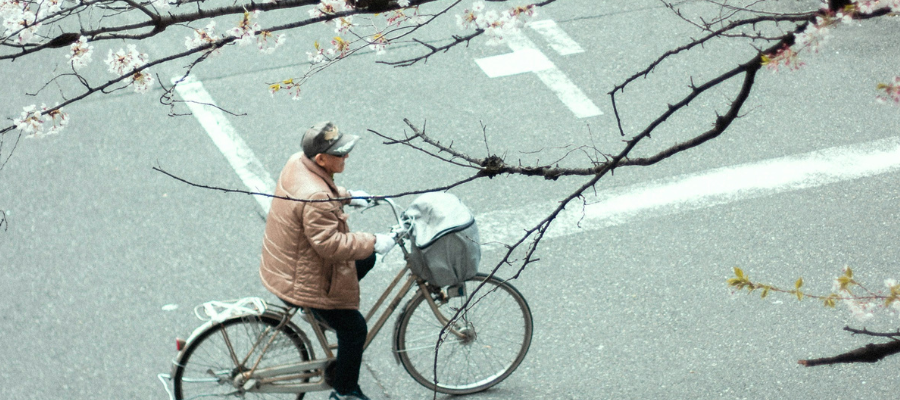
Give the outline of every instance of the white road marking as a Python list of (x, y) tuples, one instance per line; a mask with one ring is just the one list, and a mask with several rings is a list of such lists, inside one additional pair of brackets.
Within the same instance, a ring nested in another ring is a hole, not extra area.
[(573, 113), (578, 118), (584, 118), (596, 116), (603, 114), (597, 106), (573, 83), (569, 79), (561, 70), (554, 68), (535, 72), (539, 79), (553, 91), (557, 96)]
[[(549, 239), (588, 232), (632, 222), (786, 192), (818, 187), (834, 183), (900, 171), (900, 137), (890, 137), (885, 139), (716, 169), (600, 191), (588, 197), (586, 207), (577, 200), (559, 216), (545, 236)], [(250, 150), (227, 121), (225, 115), (217, 108), (188, 103), (191, 110), (229, 161), (249, 189), (271, 193), (275, 184)], [(559, 204), (554, 201), (528, 205), (520, 208), (482, 213), (476, 216), (485, 250), (497, 249), (502, 244), (512, 243), (520, 237), (524, 229), (531, 228)], [(215, 104), (198, 80), (179, 85), (179, 93), (185, 100)], [(270, 198), (257, 197), (264, 210), (268, 213)], [(389, 260), (392, 264), (401, 260)]]
[(544, 54), (537, 49), (524, 49), (500, 56), (491, 57), (475, 60), (482, 69), (490, 78), (494, 78), (544, 70), (555, 68), (555, 66)]
[(525, 26), (532, 28), (543, 36), (548, 42), (551, 48), (561, 55), (570, 55), (584, 52), (583, 48), (569, 36), (551, 19), (530, 22)]
[[(738, 201), (772, 195), (779, 193), (823, 186), (829, 184), (900, 171), (900, 137), (892, 137), (877, 141), (832, 148), (819, 151), (706, 171), (601, 191), (595, 196), (588, 197), (589, 204), (582, 209), (581, 202), (575, 201), (555, 222), (545, 237), (554, 238), (593, 231), (641, 220), (706, 208)], [(498, 243), (512, 243), (522, 235), (524, 229), (532, 227), (559, 203), (549, 202), (511, 210), (489, 212), (476, 216), (482, 240), (488, 248), (496, 248)]]
[[(524, 33), (518, 32), (507, 36), (504, 40), (513, 52), (501, 55), (478, 59), (474, 60), (490, 78), (500, 77), (530, 72), (535, 73), (557, 96), (573, 113), (578, 118), (584, 118), (596, 116), (603, 114), (597, 106), (554, 64), (550, 61)], [(553, 48), (561, 54), (572, 54), (584, 51), (553, 22), (539, 21), (530, 25), (538, 24), (534, 29), (540, 33), (549, 35), (548, 40)]]
[[(238, 175), (246, 187), (251, 191), (266, 193), (274, 193), (275, 183), (261, 163), (228, 121), (226, 115), (218, 108), (206, 105), (215, 103), (200, 81), (189, 77), (186, 81), (179, 84), (176, 89), (193, 114)], [(271, 204), (271, 198), (263, 196), (254, 196), (264, 214), (268, 214)]]

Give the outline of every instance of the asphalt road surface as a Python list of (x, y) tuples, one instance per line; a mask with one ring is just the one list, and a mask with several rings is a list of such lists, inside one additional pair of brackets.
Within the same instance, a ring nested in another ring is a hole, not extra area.
[[(859, 324), (847, 311), (784, 296), (733, 295), (725, 284), (735, 266), (762, 281), (789, 286), (802, 275), (811, 292), (827, 292), (843, 266), (852, 266), (859, 279), (877, 288), (885, 278), (900, 278), (897, 260), (900, 107), (875, 104), (873, 86), (898, 74), (900, 20), (888, 18), (844, 27), (799, 71), (763, 72), (742, 116), (720, 139), (649, 168), (624, 168), (601, 182), (585, 211), (572, 209), (537, 251), (540, 259), (513, 282), (529, 301), (535, 320), (534, 344), (521, 367), (502, 384), (471, 399), (678, 399), (885, 398), (895, 391), (897, 357), (871, 365), (804, 368), (796, 360), (837, 354), (868, 342), (841, 331), (845, 325), (893, 331), (896, 316)], [(262, 206), (250, 196), (194, 188), (152, 170), (156, 166), (201, 184), (241, 189), (246, 185), (209, 135), (210, 126), (194, 115), (168, 119), (156, 92), (142, 96), (124, 91), (89, 99), (69, 109), (73, 123), (61, 135), (22, 140), (0, 174), (0, 206), (9, 221), (0, 232), (0, 353), (6, 361), (0, 373), (0, 399), (166, 399), (165, 378), (175, 354), (175, 337), (186, 337), (199, 323), (191, 309), (202, 302), (252, 296), (274, 299), (260, 284), (257, 270), (264, 224)], [(581, 0), (548, 7), (538, 17), (543, 23), (512, 44), (490, 47), (477, 42), (403, 70), (374, 64), (374, 60), (416, 54), (413, 46), (394, 48), (382, 57), (366, 51), (330, 68), (308, 82), (299, 101), (267, 93), (265, 84), (299, 75), (313, 41), (331, 37), (328, 29), (291, 37), (285, 48), (270, 56), (257, 56), (252, 48), (235, 49), (197, 68), (194, 75), (217, 105), (239, 114), (219, 117), (250, 149), (261, 170), (274, 177), (298, 146), (301, 132), (319, 120), (332, 119), (345, 131), (363, 136), (337, 183), (374, 194), (390, 194), (448, 184), (470, 173), (406, 148), (385, 145), (367, 129), (394, 135), (409, 131), (402, 118), (427, 127), (430, 135), (476, 155), (498, 154), (527, 164), (572, 153), (564, 163), (585, 164), (590, 153), (571, 150), (588, 142), (611, 154), (622, 148), (606, 91), (671, 47), (683, 43), (691, 28), (654, 1), (600, 2)], [(583, 180), (496, 177), (453, 190), (476, 213), (486, 236), (507, 242)], [(632, 134), (685, 92), (690, 78), (700, 82), (749, 59), (753, 49), (717, 44), (695, 55), (678, 56), (620, 97), (625, 129)], [(393, 361), (387, 328), (365, 354), (362, 387), (373, 399), (419, 399), (432, 397)], [(647, 155), (708, 127), (737, 87), (729, 85), (699, 100), (636, 151)], [(396, 250), (363, 283), (363, 308), (372, 304), (399, 264)], [(34, 86), (12, 75), (11, 66), (0, 79), (11, 95), (0, 101), (10, 119), (30, 99), (20, 94)], [(391, 223), (386, 209), (351, 215), (353, 228), (383, 233)], [(152, 55), (183, 46), (184, 30), (142, 49)], [(49, 58), (20, 61), (37, 73), (50, 73)], [(486, 246), (484, 267), (499, 259), (498, 245)], [(518, 64), (523, 60), (547, 66), (537, 73)], [(157, 70), (161, 77), (176, 77), (178, 67)], [(309, 393), (307, 399), (324, 399), (327, 393)], [(107, 52), (97, 44), (95, 63)]]

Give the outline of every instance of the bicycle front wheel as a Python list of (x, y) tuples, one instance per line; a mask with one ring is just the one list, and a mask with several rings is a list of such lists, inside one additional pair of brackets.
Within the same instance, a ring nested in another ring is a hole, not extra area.
[(452, 330), (448, 330), (444, 342), (438, 345), (438, 337), (443, 327), (424, 296), (432, 296), (439, 311), (446, 318), (453, 317), (466, 301), (466, 296), (441, 299), (440, 295), (419, 292), (407, 305), (399, 318), (395, 336), (395, 345), (400, 360), (406, 370), (417, 382), (430, 389), (447, 394), (468, 394), (486, 390), (507, 378), (522, 362), (530, 346), (533, 328), (532, 316), (526, 301), (514, 287), (496, 278), (480, 274), (465, 282), (465, 294), (473, 293), (479, 285), (484, 284), (452, 324)]
[[(278, 329), (282, 315), (264, 314), (232, 318), (213, 325), (201, 333), (186, 349), (174, 373), (174, 393), (177, 400), (220, 398), (264, 399), (302, 399), (305, 393), (263, 393), (246, 390), (236, 378), (241, 372), (249, 371), (257, 361), (263, 349), (271, 341), (257, 367), (258, 369), (310, 360), (309, 341), (302, 332), (293, 328), (291, 324), (285, 324)], [(306, 379), (281, 382), (286, 383), (306, 382)]]

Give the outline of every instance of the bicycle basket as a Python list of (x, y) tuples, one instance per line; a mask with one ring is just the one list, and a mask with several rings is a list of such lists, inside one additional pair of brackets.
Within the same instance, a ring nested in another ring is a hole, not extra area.
[(426, 193), (413, 201), (403, 215), (412, 222), (411, 233), (410, 269), (417, 275), (436, 286), (454, 286), (476, 275), (481, 256), (480, 242), (477, 226), (470, 210), (454, 195), (447, 193)]

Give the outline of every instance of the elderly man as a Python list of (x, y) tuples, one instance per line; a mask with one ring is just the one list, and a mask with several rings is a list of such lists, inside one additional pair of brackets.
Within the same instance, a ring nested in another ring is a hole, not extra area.
[[(358, 384), (363, 348), (367, 333), (366, 320), (359, 311), (359, 280), (375, 265), (375, 253), (385, 254), (396, 244), (390, 235), (349, 231), (347, 220), (342, 208), (344, 204), (365, 205), (365, 200), (359, 199), (347, 200), (352, 194), (345, 189), (334, 184), (333, 175), (343, 171), (348, 154), (358, 141), (358, 136), (342, 134), (332, 122), (320, 122), (305, 132), (301, 144), (302, 150), (289, 158), (278, 179), (273, 202), (267, 218), (260, 270), (261, 279), (267, 289), (287, 303), (311, 308), (316, 316), (335, 330), (338, 342), (338, 353), (333, 375), (329, 377), (334, 390), (328, 399), (368, 399), (362, 392)], [(309, 201), (286, 200), (282, 198), (296, 199)], [(358, 197), (366, 194), (354, 192)]]

